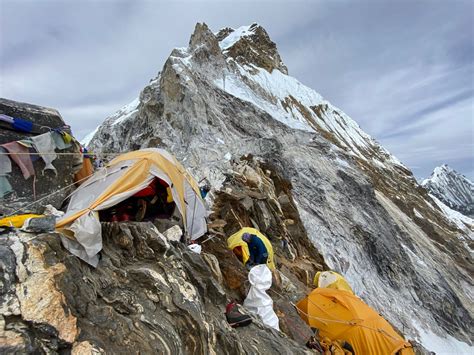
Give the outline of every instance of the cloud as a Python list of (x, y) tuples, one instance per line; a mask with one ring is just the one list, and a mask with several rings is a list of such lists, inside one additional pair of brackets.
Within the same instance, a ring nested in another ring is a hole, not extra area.
[(436, 165), (446, 162), (473, 179), (473, 79), (474, 75), (473, 4), (469, 1), (360, 1), (356, 2), (278, 1), (190, 1), (186, 2), (134, 1), (18, 1), (2, 0), (0, 16), (0, 94), (5, 97), (57, 108), (72, 126), (76, 135), (81, 138), (116, 110), (137, 97), (140, 91), (161, 68), (173, 47), (186, 46), (196, 22), (206, 22), (214, 31), (226, 26), (236, 27), (255, 22), (262, 24), (276, 43), (291, 74), (320, 93), (351, 116), (369, 133), (411, 168), (418, 177), (427, 176)]

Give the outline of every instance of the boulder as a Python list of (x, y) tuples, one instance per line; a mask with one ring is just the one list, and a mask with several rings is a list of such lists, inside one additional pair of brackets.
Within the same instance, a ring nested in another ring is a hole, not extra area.
[[(52, 163), (57, 171), (57, 175), (51, 170), (43, 171), (45, 164), (41, 158), (32, 156), (36, 176), (25, 180), (18, 166), (12, 161), (12, 171), (8, 178), (13, 190), (11, 194), (5, 197), (0, 205), (0, 214), (9, 214), (21, 208), (26, 208), (23, 212), (29, 211), (39, 213), (43, 212), (43, 206), (50, 204), (57, 208), (61, 206), (64, 199), (72, 190), (67, 187), (74, 183), (73, 162), (72, 156), (64, 155), (59, 155)], [(20, 118), (33, 123), (33, 132), (27, 133), (15, 131), (8, 123), (0, 122), (0, 144), (26, 139), (30, 137), (48, 132), (52, 129), (61, 128), (70, 133), (70, 128), (65, 123), (58, 111), (54, 109), (0, 98), (0, 113), (16, 118)], [(60, 152), (74, 153), (78, 149), (72, 147)], [(41, 203), (31, 204), (41, 199)]]

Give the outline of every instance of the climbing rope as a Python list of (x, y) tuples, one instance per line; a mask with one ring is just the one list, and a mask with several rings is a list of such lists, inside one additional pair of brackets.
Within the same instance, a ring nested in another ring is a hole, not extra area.
[(111, 153), (102, 153), (84, 152), (42, 152), (44, 153), (36, 152), (18, 152), (14, 153), (6, 152), (0, 152), (0, 155), (67, 155), (80, 155), (78, 154), (85, 155), (95, 156), (98, 155), (119, 155), (124, 154), (129, 152)]
[[(351, 326), (358, 326), (364, 328), (381, 333), (385, 336), (390, 338), (395, 341), (398, 341), (398, 339), (392, 336), (382, 329), (375, 328), (371, 327), (361, 324), (357, 323), (355, 319), (349, 321), (323, 318), (310, 315), (298, 308), (296, 304), (290, 301), (290, 303), (296, 308), (297, 312), (301, 313), (307, 317), (318, 321), (327, 326), (327, 322), (332, 323), (344, 324)], [(317, 307), (324, 312), (324, 310), (318, 305), (313, 302), (308, 298), (306, 299), (313, 305)], [(269, 289), (269, 291), (273, 292), (283, 298), (284, 296), (272, 289)]]
[[(8, 215), (1, 217), (10, 217), (18, 213), (19, 212), (23, 211), (34, 205), (35, 205), (40, 202), (47, 199), (56, 194), (76, 185), (76, 184), (81, 182), (89, 178), (91, 176), (87, 176), (83, 178), (78, 180), (73, 183), (66, 186), (41, 198), (40, 199), (28, 204), (17, 210)], [(66, 199), (72, 195), (75, 191), (74, 191), (66, 197)], [(102, 168), (105, 169), (107, 168)]]

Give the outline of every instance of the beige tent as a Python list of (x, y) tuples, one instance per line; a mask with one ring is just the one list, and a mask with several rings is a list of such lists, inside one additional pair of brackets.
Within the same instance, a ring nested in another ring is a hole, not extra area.
[(102, 247), (101, 227), (98, 216), (98, 211), (107, 209), (129, 198), (149, 185), (152, 180), (156, 177), (166, 182), (169, 186), (174, 200), (184, 222), (184, 226), (187, 236), (194, 240), (206, 233), (207, 227), (205, 218), (206, 214), (206, 209), (201, 197), (198, 184), (178, 161), (169, 153), (161, 149), (143, 149), (118, 156), (105, 167), (94, 174), (87, 180), (72, 194), (66, 213), (56, 224), (57, 230), (63, 234), (62, 241), (66, 248), (72, 253), (95, 267), (98, 262), (98, 254)]

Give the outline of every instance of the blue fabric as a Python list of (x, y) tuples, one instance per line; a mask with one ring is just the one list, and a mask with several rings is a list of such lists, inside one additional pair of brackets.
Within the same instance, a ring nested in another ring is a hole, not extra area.
[(19, 131), (29, 133), (32, 131), (33, 127), (33, 123), (22, 119), (14, 118), (14, 121), (12, 125), (14, 129)]
[(247, 243), (249, 248), (250, 255), (249, 262), (252, 264), (265, 264), (267, 261), (268, 256), (268, 252), (265, 246), (265, 245), (261, 239), (254, 235), (251, 235), (251, 240)]
[(202, 199), (205, 199), (206, 195), (207, 197), (208, 192), (209, 191), (207, 191), (202, 187), (201, 186), (200, 191)]
[(83, 157), (84, 159), (89, 158), (89, 159), (93, 157), (92, 156), (88, 154), (87, 155), (88, 151), (87, 148), (83, 147), (82, 146)]

